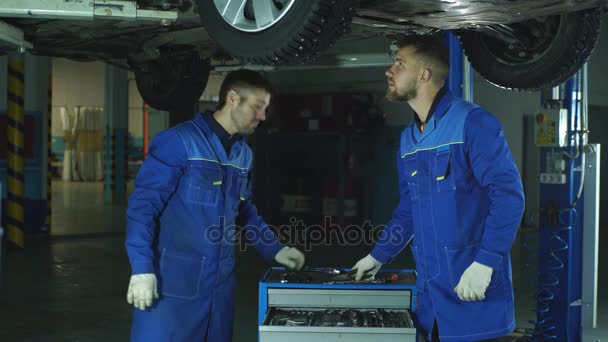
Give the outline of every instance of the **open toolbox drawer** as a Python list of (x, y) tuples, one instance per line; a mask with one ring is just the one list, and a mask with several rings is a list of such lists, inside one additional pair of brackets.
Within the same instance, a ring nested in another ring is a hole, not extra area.
[(360, 283), (342, 284), (309, 282), (303, 283), (282, 283), (276, 279), (281, 279), (280, 272), (286, 272), (281, 269), (272, 269), (260, 283), (259, 338), (261, 342), (287, 341), (292, 342), (326, 341), (330, 342), (359, 341), (387, 342), (392, 341), (416, 341), (416, 330), (414, 325), (415, 293), (415, 274), (408, 270), (391, 271), (394, 278), (397, 271), (399, 280), (384, 284)]

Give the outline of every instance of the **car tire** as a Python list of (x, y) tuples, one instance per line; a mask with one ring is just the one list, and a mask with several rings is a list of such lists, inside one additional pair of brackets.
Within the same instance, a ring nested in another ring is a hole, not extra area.
[(333, 44), (337, 38), (348, 31), (354, 14), (353, 0), (297, 0), (287, 9), (285, 14), (273, 24), (267, 28), (253, 32), (240, 29), (223, 18), (212, 0), (198, 0), (198, 11), (203, 24), (214, 41), (229, 54), (244, 63), (271, 65), (305, 63), (310, 61)]
[(158, 60), (149, 62), (135, 70), (136, 85), (145, 103), (158, 110), (169, 111), (193, 105), (198, 101), (206, 86), (211, 68), (210, 61), (207, 57), (201, 57), (194, 53), (186, 58), (173, 59), (164, 57)]
[(554, 87), (565, 81), (580, 69), (588, 59), (594, 48), (599, 36), (601, 20), (601, 10), (596, 8), (587, 10), (549, 17), (544, 22), (551, 20), (553, 27), (545, 39), (548, 43), (543, 47), (535, 47), (529, 48), (532, 44), (525, 45), (519, 53), (527, 54), (534, 57), (519, 59), (517, 54), (518, 49), (508, 48), (505, 42), (484, 33), (476, 31), (463, 31), (459, 33), (463, 49), (474, 69), (488, 81), (500, 87), (515, 90), (535, 91), (540, 89)]

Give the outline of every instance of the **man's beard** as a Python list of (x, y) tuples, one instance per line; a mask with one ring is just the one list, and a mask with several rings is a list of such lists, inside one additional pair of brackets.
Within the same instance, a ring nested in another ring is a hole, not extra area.
[(241, 129), (240, 128), (239, 133), (242, 135), (250, 135), (254, 133), (255, 129), (256, 128), (246, 127), (245, 127)]
[(255, 125), (253, 128), (251, 125), (251, 121), (249, 124), (242, 122), (238, 122), (237, 124), (238, 134), (246, 136), (254, 133), (256, 128)]
[(409, 101), (413, 99), (417, 96), (417, 91), (416, 87), (413, 87), (407, 91), (403, 93), (399, 93), (397, 89), (395, 88), (391, 89), (390, 86), (385, 96), (387, 100), (394, 102), (405, 102)]
[(243, 117), (245, 113), (241, 108), (237, 108), (236, 112), (233, 112), (231, 118), (234, 125), (237, 130), (237, 134), (244, 135), (250, 135), (254, 133), (255, 129), (256, 128), (251, 128), (247, 123), (243, 121)]

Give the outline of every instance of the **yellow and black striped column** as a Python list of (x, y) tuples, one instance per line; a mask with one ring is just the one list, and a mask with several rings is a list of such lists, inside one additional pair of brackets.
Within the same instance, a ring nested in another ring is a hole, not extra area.
[(126, 186), (128, 175), (128, 150), (129, 146), (128, 141), (128, 130), (120, 128), (109, 129), (111, 135), (109, 152), (110, 156), (109, 160), (110, 164), (110, 168), (105, 170), (109, 173), (109, 180), (110, 186), (109, 203), (114, 204), (124, 204), (127, 198)]
[(47, 102), (47, 208), (46, 229), (46, 233), (50, 234), (52, 226), (52, 158), (52, 75), (53, 74), (49, 73), (48, 89), (47, 94), (48, 101)]
[(111, 198), (111, 203), (116, 203), (116, 130), (112, 128), (111, 133), (111, 165), (110, 178)]
[[(104, 195), (106, 204), (112, 204), (113, 190), (113, 163), (113, 137), (112, 130), (108, 122), (106, 126), (105, 139), (105, 150), (104, 165), (105, 169), (104, 176)], [(106, 113), (106, 120), (110, 119)]]
[(8, 181), (7, 194), (7, 235), (8, 239), (20, 247), (24, 247), (24, 138), (24, 64), (22, 59), (10, 59), (8, 67), (8, 125), (7, 130), (8, 140), (7, 163), (8, 161), (7, 174)]
[(126, 172), (127, 156), (126, 149), (128, 145), (125, 140), (128, 139), (128, 72), (124, 70), (111, 65), (106, 65), (105, 90), (104, 108), (106, 120), (106, 151), (105, 198), (107, 204), (118, 205), (124, 204), (126, 199)]
[(124, 149), (124, 153), (122, 157), (122, 160), (124, 164), (123, 171), (123, 176), (121, 184), (122, 189), (121, 194), (121, 201), (126, 204), (127, 198), (127, 184), (129, 177), (129, 165), (128, 161), (129, 151), (129, 132), (127, 128), (123, 133), (124, 141), (123, 139)]

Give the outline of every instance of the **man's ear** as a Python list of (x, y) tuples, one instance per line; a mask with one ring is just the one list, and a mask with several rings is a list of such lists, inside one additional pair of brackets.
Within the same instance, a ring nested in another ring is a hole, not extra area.
[(228, 92), (227, 97), (227, 103), (233, 106), (238, 104), (240, 100), (240, 95), (233, 89), (232, 89)]
[(432, 74), (432, 70), (427, 68), (423, 68), (421, 73), (420, 74), (420, 80), (425, 82), (429, 82), (431, 80)]

